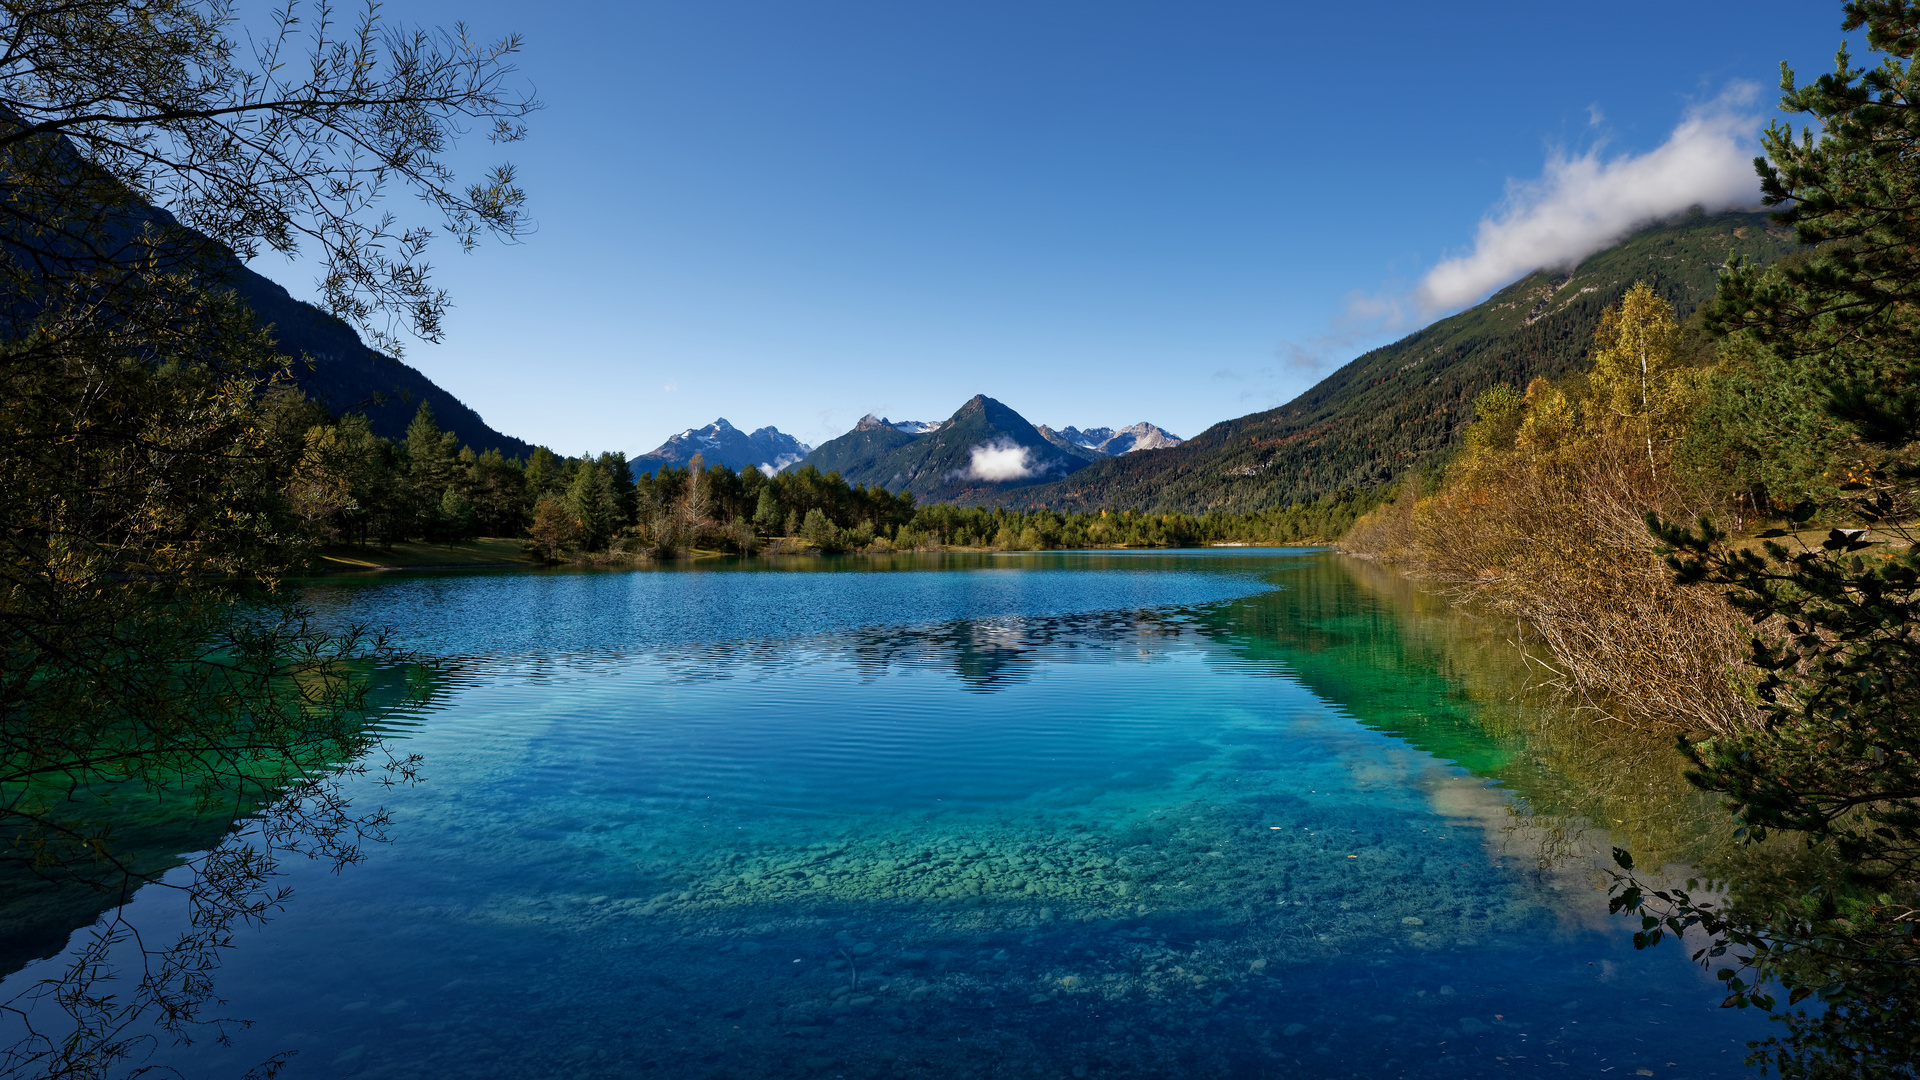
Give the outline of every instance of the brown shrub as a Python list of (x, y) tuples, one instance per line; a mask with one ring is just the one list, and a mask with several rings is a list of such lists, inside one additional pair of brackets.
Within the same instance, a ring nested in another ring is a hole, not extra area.
[(1593, 434), (1544, 453), (1490, 455), (1468, 459), (1429, 497), (1404, 496), (1360, 522), (1342, 543), (1343, 549), (1396, 563), (1446, 586), (1456, 599), (1529, 621), (1548, 655), (1539, 658), (1559, 685), (1588, 707), (1637, 726), (1729, 733), (1750, 726), (1756, 715), (1735, 683), (1747, 652), (1745, 619), (1711, 586), (1676, 587), (1643, 520), (1648, 510), (1689, 522), (1705, 513), (1724, 527), (1740, 525), (1731, 506), (1682, 487), (1671, 468), (1656, 472), (1642, 437), (1620, 430)]

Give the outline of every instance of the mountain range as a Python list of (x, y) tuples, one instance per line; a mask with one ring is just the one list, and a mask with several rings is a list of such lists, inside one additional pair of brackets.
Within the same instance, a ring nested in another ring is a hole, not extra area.
[(1162, 449), (1181, 444), (1183, 440), (1150, 423), (1142, 422), (1117, 430), (1105, 427), (1081, 430), (1070, 426), (1057, 432), (1044, 425), (1037, 428), (1042, 437), (1063, 449), (1092, 461), (1141, 450)]
[[(715, 463), (778, 469), (799, 460), (858, 482), (913, 492), (920, 500), (1077, 510), (1124, 509), (1155, 511), (1251, 510), (1315, 499), (1338, 490), (1372, 488), (1445, 457), (1472, 416), (1473, 398), (1495, 383), (1523, 387), (1534, 377), (1565, 378), (1583, 361), (1602, 312), (1644, 279), (1685, 318), (1714, 294), (1719, 268), (1731, 255), (1766, 264), (1796, 250), (1794, 238), (1759, 212), (1691, 216), (1650, 226), (1570, 269), (1541, 269), (1504, 288), (1482, 303), (1356, 358), (1283, 406), (1218, 423), (1185, 442), (1148, 423), (1117, 430), (1036, 427), (1002, 403), (979, 394), (944, 421), (894, 421), (869, 415), (846, 434), (812, 449), (770, 427), (744, 435), (724, 420), (680, 433), (634, 463), (645, 471), (683, 462), (696, 451)], [(419, 371), (366, 347), (352, 328), (236, 263), (234, 282), (286, 351), (304, 358), (295, 380), (333, 410), (360, 407), (381, 435), (400, 438), (420, 401), (431, 404), (442, 427), (476, 448), (524, 456), (532, 447), (497, 430)]]
[(651, 475), (663, 467), (684, 467), (696, 453), (701, 455), (705, 463), (715, 465), (724, 464), (736, 471), (757, 467), (769, 476), (808, 457), (810, 447), (768, 425), (744, 434), (722, 417), (703, 428), (686, 430), (671, 437), (658, 448), (634, 459), (632, 466), (635, 472)]

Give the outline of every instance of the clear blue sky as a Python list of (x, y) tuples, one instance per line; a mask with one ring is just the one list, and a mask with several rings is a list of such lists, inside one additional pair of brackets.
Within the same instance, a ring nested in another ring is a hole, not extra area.
[[(899, 419), (943, 418), (978, 391), (1002, 400), (1036, 423), (1085, 426), (1153, 421), (1181, 435), (1286, 401), (1340, 362), (1398, 334), (1341, 320), (1353, 295), (1402, 296), (1439, 260), (1466, 252), (1511, 182), (1538, 178), (1551, 152), (1641, 155), (1663, 144), (1687, 111), (1742, 80), (1760, 85), (1754, 116), (1771, 112), (1781, 59), (1808, 77), (1829, 70), (1840, 35), (1838, 3), (1099, 3), (700, 2), (526, 5), (484, 0), (391, 0), (388, 18), (526, 35), (522, 71), (548, 106), (509, 157), (520, 167), (539, 229), (524, 245), (438, 254), (439, 279), (455, 297), (443, 345), (413, 344), (406, 358), (506, 432), (568, 452), (651, 449), (671, 433), (724, 416), (742, 429), (771, 424), (817, 445), (871, 410)], [(254, 265), (309, 297), (311, 269), (266, 257)]]

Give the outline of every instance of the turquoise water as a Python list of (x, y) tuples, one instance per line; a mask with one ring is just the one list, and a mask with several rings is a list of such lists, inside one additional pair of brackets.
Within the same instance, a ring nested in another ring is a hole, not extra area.
[[(1361, 585), (1339, 556), (1289, 551), (820, 559), (637, 572), (423, 576), (316, 583), (305, 594), (325, 620), (400, 625), (410, 646), (454, 659), (448, 685), (403, 739), (426, 762), (424, 784), (355, 794), (394, 811), (393, 841), (338, 875), (318, 863), (287, 867), (295, 898), (263, 928), (242, 930), (215, 979), (227, 1014), (254, 1021), (228, 1045), (155, 1046), (151, 1060), (196, 1075), (229, 1075), (290, 1049), (286, 1077), (1479, 1076), (1501, 1070), (1679, 1077), (1736, 1076), (1757, 1018), (1718, 1009), (1713, 984), (1673, 950), (1635, 954), (1581, 859), (1544, 860), (1515, 793), (1491, 779), (1529, 751), (1520, 736), (1490, 734), (1483, 711), (1427, 652), (1410, 648), (1424, 617)], [(148, 890), (125, 915), (156, 938), (180, 924), (179, 898)], [(50, 973), (55, 959), (14, 975), (5, 990)]]

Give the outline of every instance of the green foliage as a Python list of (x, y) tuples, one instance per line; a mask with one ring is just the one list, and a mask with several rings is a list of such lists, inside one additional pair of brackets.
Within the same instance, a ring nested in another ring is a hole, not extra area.
[(1720, 361), (1707, 380), (1697, 418), (1681, 443), (1680, 456), (1686, 467), (1742, 493), (1754, 510), (1767, 517), (1804, 502), (1830, 507), (1838, 505), (1848, 451), (1854, 444), (1854, 434), (1823, 407), (1833, 387), (1851, 383), (1861, 372), (1832, 352), (1803, 357), (1781, 351), (1748, 334), (1734, 334), (1721, 343)]
[[(1035, 550), (1096, 547), (1183, 547), (1225, 543), (1287, 545), (1328, 542), (1340, 537), (1361, 517), (1391, 493), (1377, 492), (1337, 492), (1315, 502), (1245, 514), (1215, 512), (1202, 515), (1119, 512), (1064, 513), (1043, 509), (1020, 511), (999, 507), (924, 506), (915, 513), (908, 529), (920, 542)], [(908, 542), (896, 540), (896, 546), (911, 546)]]
[(1489, 453), (1511, 450), (1521, 424), (1526, 414), (1526, 397), (1507, 384), (1498, 384), (1482, 392), (1473, 402), (1475, 420), (1464, 432), (1463, 443), (1470, 451)]
[(598, 462), (582, 458), (567, 491), (564, 506), (575, 523), (576, 539), (588, 550), (599, 550), (604, 548), (624, 522), (619, 499), (612, 480)]
[(785, 520), (785, 512), (772, 486), (762, 486), (757, 498), (752, 520), (754, 525), (763, 532), (770, 533), (777, 531)]
[(822, 510), (816, 507), (807, 512), (800, 529), (800, 537), (818, 548), (822, 553), (831, 554), (843, 551), (848, 545), (847, 532), (830, 521)]

